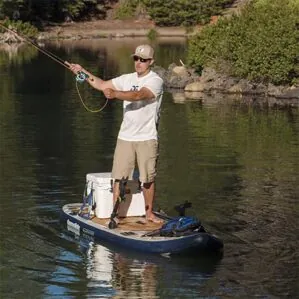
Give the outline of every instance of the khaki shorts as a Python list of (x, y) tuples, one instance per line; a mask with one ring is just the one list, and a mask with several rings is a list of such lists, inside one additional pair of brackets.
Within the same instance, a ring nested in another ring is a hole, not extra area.
[(131, 179), (135, 166), (137, 160), (139, 172), (139, 180), (143, 183), (149, 183), (154, 181), (156, 174), (156, 167), (158, 155), (158, 141), (154, 139), (145, 141), (125, 141), (117, 138), (117, 142), (115, 150), (113, 163), (112, 174), (112, 178), (117, 179), (127, 178)]

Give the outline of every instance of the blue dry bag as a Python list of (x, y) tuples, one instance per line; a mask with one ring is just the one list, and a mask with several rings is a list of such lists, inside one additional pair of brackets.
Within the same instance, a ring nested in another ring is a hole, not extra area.
[(169, 221), (162, 226), (160, 230), (160, 235), (163, 236), (169, 236), (167, 237), (174, 236), (180, 236), (189, 234), (195, 231), (198, 231), (201, 227), (201, 223), (199, 219), (195, 217), (189, 216), (185, 216), (183, 217), (178, 217)]

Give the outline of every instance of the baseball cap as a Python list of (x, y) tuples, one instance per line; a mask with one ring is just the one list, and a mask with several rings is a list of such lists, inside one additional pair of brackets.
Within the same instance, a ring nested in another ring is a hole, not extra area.
[(144, 59), (152, 59), (154, 56), (154, 49), (149, 45), (145, 44), (143, 45), (139, 45), (136, 49), (134, 54), (132, 54), (132, 56), (136, 55)]

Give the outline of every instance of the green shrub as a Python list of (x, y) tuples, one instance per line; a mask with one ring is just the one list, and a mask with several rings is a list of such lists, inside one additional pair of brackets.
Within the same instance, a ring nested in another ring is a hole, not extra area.
[(175, 0), (171, 1), (159, 0), (141, 0), (144, 4), (149, 14), (156, 24), (160, 26), (192, 26), (198, 24), (203, 24), (209, 21), (211, 16), (217, 14), (226, 6), (234, 2), (233, 0)]
[(118, 9), (117, 9), (114, 17), (117, 19), (129, 19), (134, 17), (138, 6), (140, 1), (138, 0), (121, 0), (119, 4), (119, 5)]
[(212, 66), (221, 71), (236, 76), (259, 82), (271, 82), (275, 84), (293, 83), (299, 75), (298, 63), (299, 43), (298, 17), (299, 13), (299, 0), (285, 0), (283, 5), (280, 0), (262, 0), (255, 1), (244, 9), (241, 14), (228, 19), (220, 20), (217, 24), (206, 27), (200, 33), (190, 40), (189, 47), (188, 63), (199, 70), (206, 66)]
[(101, 17), (105, 15), (108, 3), (102, 0), (100, 4), (98, 0), (60, 0), (62, 1), (54, 0), (4, 0), (0, 0), (0, 19), (7, 17), (14, 20), (20, 20), (34, 23), (40, 26), (50, 21), (59, 22), (67, 20), (65, 19), (84, 20), (89, 19), (94, 16)]
[[(38, 34), (38, 29), (29, 23), (28, 22), (16, 21), (12, 21), (7, 19), (1, 22), (6, 27), (15, 31), (20, 34), (29, 38), (35, 38)], [(0, 32), (4, 32), (6, 30), (2, 28), (0, 28)]]
[(158, 35), (158, 32), (154, 29), (150, 29), (147, 35), (147, 38), (148, 36), (149, 40), (153, 40), (152, 41), (157, 39)]

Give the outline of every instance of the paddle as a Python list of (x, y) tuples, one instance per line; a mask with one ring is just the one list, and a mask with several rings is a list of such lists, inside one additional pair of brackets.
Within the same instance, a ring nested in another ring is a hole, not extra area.
[(185, 216), (185, 213), (186, 209), (192, 207), (192, 203), (188, 201), (186, 201), (182, 204), (178, 205), (175, 206), (175, 210), (179, 213), (179, 216)]
[[(188, 201), (185, 201), (184, 203), (177, 205), (173, 208), (179, 213), (179, 216), (185, 216), (185, 213), (186, 209), (192, 207), (192, 203)], [(158, 217), (164, 220), (171, 220), (175, 217), (168, 216), (164, 211), (160, 210), (158, 211), (153, 211), (154, 214)]]
[(127, 181), (127, 179), (123, 178), (119, 181), (119, 195), (117, 199), (110, 217), (110, 221), (108, 225), (109, 229), (113, 229), (117, 228), (118, 222), (116, 216), (117, 218), (118, 209), (121, 202), (125, 200), (126, 189), (125, 189)]

